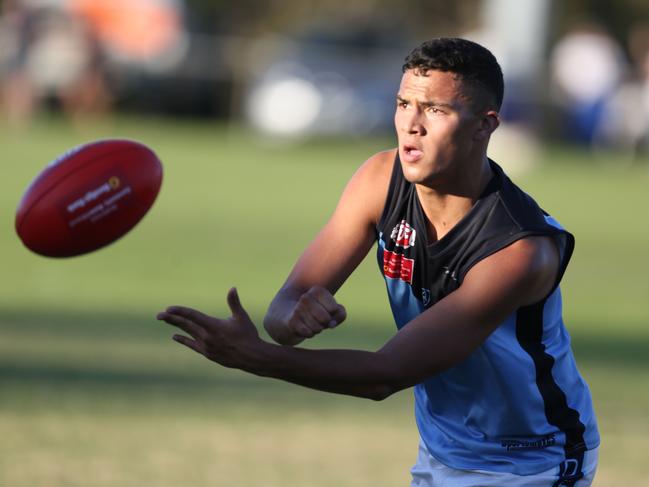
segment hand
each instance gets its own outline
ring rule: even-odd
[[[325,288],[318,286],[313,286],[308,291],[301,295],[289,316],[287,322],[287,327],[290,333],[303,339],[312,337],[320,333],[322,330],[336,327],[346,319],[346,310],[342,305],[338,304],[332,294]]]
[[[231,318],[221,319],[206,315],[199,311],[189,308],[178,306],[171,306],[165,311],[158,314],[156,318],[181,329],[190,336],[174,334],[173,339],[211,360],[227,367],[244,368],[254,345],[262,342],[255,326],[241,304],[236,289],[232,287],[227,295],[227,301],[232,313]]]

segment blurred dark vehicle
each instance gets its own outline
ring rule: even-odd
[[[401,76],[401,67],[408,52],[406,39],[385,31],[316,29],[290,38],[268,37],[259,39],[250,51],[248,82],[243,100],[245,119],[258,130],[271,136],[296,137],[314,135],[360,135],[392,131],[395,99]]]

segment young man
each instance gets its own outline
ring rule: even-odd
[[[171,307],[157,317],[189,333],[173,339],[223,365],[325,391],[378,399],[415,385],[416,420],[421,436],[419,458],[412,470],[412,486],[588,486],[595,473],[599,437],[588,388],[578,373],[562,319],[559,283],[573,251],[574,238],[508,179],[499,166],[487,158],[488,139],[500,123],[498,113],[503,97],[502,73],[496,59],[483,47],[463,39],[436,39],[422,44],[407,57],[397,97],[395,120],[399,148],[374,155],[363,164],[349,182],[332,217],[303,254],[270,306],[263,325],[278,345],[262,341],[232,288],[227,297],[233,316],[221,320],[184,307]],[[398,331],[378,352],[351,350],[309,350],[292,346],[342,322],[347,315],[333,296],[375,243]]]

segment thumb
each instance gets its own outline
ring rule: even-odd
[[[229,290],[227,297],[227,302],[231,310],[234,317],[243,317],[248,318],[248,314],[242,306],[238,294],[237,289],[234,287]]]
[[[346,308],[342,305],[337,305],[339,306],[334,313],[334,316],[338,323],[339,324],[346,320],[347,316]]]

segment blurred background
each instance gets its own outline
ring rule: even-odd
[[[61,112],[73,118],[123,112],[241,121],[268,135],[289,138],[308,135],[364,135],[390,132],[393,96],[404,54],[423,40],[435,36],[463,36],[481,42],[491,49],[503,65],[507,86],[503,117],[509,123],[540,137],[646,153],[649,146],[649,7],[645,1],[576,0],[569,2],[545,0],[464,0],[455,2],[413,1],[406,6],[390,0],[238,2],[195,0],[3,0],[0,24],[0,74],[3,112],[10,123],[23,125],[43,111]]]
[[[11,486],[384,486],[407,485],[418,442],[409,391],[379,403],[320,393],[219,368],[172,343],[170,330],[154,320],[155,313],[172,303],[189,305],[224,316],[226,289],[235,284],[257,324],[298,256],[329,216],[346,181],[362,161],[375,152],[394,146],[392,118],[403,58],[420,42],[436,36],[463,36],[487,45],[501,62],[506,80],[503,123],[492,139],[490,155],[577,237],[577,249],[563,283],[566,321],[581,370],[591,386],[603,439],[597,486],[649,485],[649,303],[649,190],[649,2],[638,0],[478,0],[397,2],[386,0],[255,1],[181,0],[3,0],[0,4],[0,144],[2,148],[0,324],[0,486]],[[23,248],[13,229],[14,211],[25,188],[47,163],[75,145],[110,136],[144,141],[158,153],[166,169],[162,191],[150,214],[129,235],[105,249],[76,259],[42,259]],[[305,346],[376,349],[392,335],[394,325],[372,253],[338,294],[349,313],[348,323]]]

